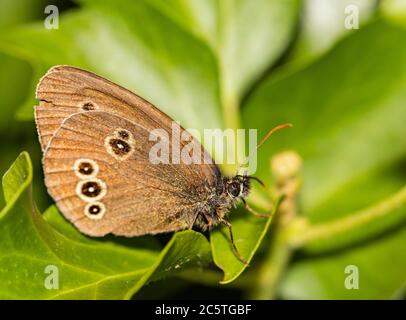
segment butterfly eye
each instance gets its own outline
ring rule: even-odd
[[[233,197],[238,197],[240,194],[241,188],[240,183],[236,182],[232,182],[227,186],[227,190],[228,194],[232,196]]]

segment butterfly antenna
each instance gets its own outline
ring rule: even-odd
[[[259,149],[270,136],[277,131],[278,131],[284,128],[288,127],[292,127],[294,126],[290,123],[286,123],[275,127],[268,132],[268,133],[261,141],[257,146],[256,149]]]
[[[294,126],[290,123],[284,123],[286,124],[279,125],[270,130],[267,134],[260,142],[256,147],[256,151],[257,150],[269,139],[271,135],[275,133],[275,132],[287,127],[292,127]],[[240,164],[238,170],[239,172],[243,165],[243,164]],[[251,156],[251,153],[248,157],[248,160]],[[263,184],[262,182],[259,183]]]

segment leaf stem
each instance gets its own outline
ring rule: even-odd
[[[232,129],[237,138],[237,131],[241,126],[240,112],[239,111],[240,106],[239,95],[231,77],[230,66],[227,60],[228,59],[227,50],[227,41],[230,37],[229,33],[230,29],[229,28],[232,10],[234,10],[232,1],[220,1],[218,4],[219,16],[218,25],[219,37],[217,40],[216,54],[217,53],[219,73],[219,89],[224,121],[225,129]],[[242,159],[241,155],[246,151],[241,148],[244,147],[239,139],[236,139],[236,144],[233,146],[234,150],[229,150],[234,153],[236,159]],[[235,174],[239,166],[238,162],[233,164],[221,166],[227,174]],[[226,146],[227,148],[231,146]]]
[[[393,221],[406,218],[406,210],[401,210],[392,222],[381,220],[391,214],[396,215],[396,210],[406,204],[406,186],[390,197],[372,206],[331,222],[328,222],[315,225],[308,225],[300,230],[290,233],[289,240],[290,245],[294,248],[298,248],[307,247],[311,249],[313,247],[319,248],[321,245],[325,250],[326,241],[335,246],[349,243],[353,244],[355,240],[360,241],[375,235],[388,227],[388,223],[393,225]],[[369,228],[365,228],[366,225],[371,225],[375,223],[374,227]],[[332,241],[332,239],[336,239],[342,237],[339,241]],[[327,244],[327,248],[331,250],[331,245]]]
[[[254,288],[250,293],[250,298],[262,300],[275,298],[276,289],[284,269],[290,260],[291,250],[289,246],[283,238],[281,232],[277,231],[281,227],[279,222],[275,221],[273,225],[277,227],[270,229],[275,232],[267,255],[258,270]],[[281,215],[279,213],[279,220]]]
[[[257,299],[271,299],[275,297],[278,284],[283,272],[291,257],[292,250],[286,238],[286,234],[284,231],[297,214],[297,198],[301,183],[301,159],[297,153],[292,151],[287,151],[276,155],[272,158],[271,165],[272,174],[276,182],[272,194],[275,196],[285,195],[285,199],[274,218],[271,228],[271,243],[267,255],[258,270],[255,285],[250,293],[250,298]]]
[[[224,124],[226,129],[232,129],[235,139],[235,144],[231,146],[227,145],[224,147],[228,148],[233,147],[234,159],[242,159],[242,154],[243,156],[245,150],[242,149],[244,146],[240,140],[237,135],[237,131],[240,127],[240,120],[239,103],[237,95],[232,91],[228,84],[226,79],[225,70],[221,70],[221,78],[222,76],[221,85],[221,100],[223,111],[224,120]],[[227,174],[233,175],[237,172],[239,165],[236,160],[232,165],[224,165],[223,167]],[[225,151],[227,155],[230,152]]]

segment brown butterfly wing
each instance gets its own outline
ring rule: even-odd
[[[64,121],[49,142],[43,161],[46,186],[63,214],[84,233],[94,236],[100,236],[110,233],[118,235],[133,236],[173,231],[191,227],[196,215],[216,186],[218,176],[213,173],[207,178],[201,169],[216,171],[215,165],[199,164],[186,165],[152,164],[149,158],[149,151],[156,141],[149,141],[150,131],[139,124],[107,112],[89,111],[72,115]],[[114,139],[118,138],[118,133],[122,128],[130,134],[126,138],[129,147],[121,153],[121,149],[114,149],[110,143]],[[83,180],[87,183],[96,182],[102,189],[97,198],[89,198],[82,194]],[[104,213],[101,219],[96,219],[86,211],[92,203],[101,204]],[[94,171],[89,175],[78,172],[78,162],[91,160]]]
[[[92,73],[74,67],[66,66],[55,66],[49,70],[45,76],[41,79],[37,87],[36,96],[40,101],[40,105],[35,108],[35,116],[41,144],[43,150],[45,150],[49,141],[58,129],[64,120],[75,113],[92,110],[104,111],[118,115],[128,119],[135,118],[141,123],[147,126],[154,123],[149,117],[158,114],[154,107],[142,98],[115,84]],[[164,124],[167,119],[163,119]]]
[[[124,88],[108,80],[89,72],[75,67],[67,66],[55,66],[49,70],[46,74],[40,81],[37,87],[36,96],[41,102],[35,109],[35,118],[40,139],[41,147],[44,152],[50,140],[65,119],[76,113],[92,110],[102,111],[117,115],[127,119],[134,120],[148,130],[152,130],[156,128],[163,128],[169,132],[172,124],[172,119],[144,99]],[[212,174],[213,167],[206,167],[202,170],[208,175]],[[204,151],[202,155],[207,163],[211,161],[210,156]],[[182,129],[182,134],[192,137]],[[181,145],[186,144],[180,141]],[[204,170],[209,169],[208,173]]]
[[[37,87],[36,95],[41,104],[35,108],[35,119],[42,149],[45,151],[50,140],[65,119],[78,112],[86,112],[94,110],[107,112],[130,120],[150,131],[159,128],[171,132],[173,120],[147,101],[128,90],[110,81],[90,72],[75,67],[62,65],[51,68],[40,81]],[[218,175],[219,171],[210,156],[195,138],[182,128],[180,127],[182,138],[181,142],[178,136],[172,137],[182,148],[190,141],[195,145],[195,149],[201,149],[201,162],[213,164],[202,166],[197,172],[191,168],[187,168],[190,174],[201,179],[206,179],[210,180],[213,174]]]

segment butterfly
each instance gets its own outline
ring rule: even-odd
[[[188,143],[201,152],[201,163],[152,163],[149,152],[156,142],[150,139],[152,131],[162,129],[169,133],[174,121],[168,116],[143,98],[112,82],[85,70],[70,66],[55,66],[49,70],[39,82],[35,93],[40,105],[35,108],[35,120],[43,155],[43,165],[46,187],[62,214],[84,234],[97,237],[111,234],[130,237],[163,233],[195,228],[205,231],[222,224],[228,227],[233,250],[237,257],[244,262],[234,243],[231,225],[227,218],[228,212],[241,199],[246,203],[244,199],[250,192],[250,180],[257,178],[245,175],[223,176],[218,167],[200,143],[187,131],[180,127],[182,139],[169,139],[167,143],[177,142],[181,147]]]

